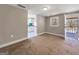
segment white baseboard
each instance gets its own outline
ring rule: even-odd
[[[6,47],[11,45],[14,44],[18,43],[27,39],[30,39],[26,37],[24,38],[22,38],[11,42],[0,45],[0,48]],[[65,37],[63,35],[51,33],[49,32],[42,32],[44,33],[39,33],[37,36],[47,33],[48,34],[54,35],[62,37]]]
[[[36,36],[38,36],[46,33],[44,32],[40,33]]]
[[[58,34],[56,34],[48,32],[43,32],[45,33],[53,35],[59,36],[64,38],[64,35]]]
[[[45,33],[46,32],[41,32],[43,33],[39,33],[35,36],[33,37],[39,36]],[[28,39],[34,38],[32,37],[28,37]]]
[[[47,33],[48,34],[59,36],[64,38],[64,35],[58,34],[56,34],[48,32],[44,32],[42,33],[37,34],[40,35]]]
[[[18,43],[27,39],[28,39],[30,38],[25,38],[27,37],[23,38],[10,42],[0,45],[0,48],[3,48],[11,45],[14,44]],[[36,36],[44,34],[44,32],[39,34]]]
[[[0,48],[3,48],[11,45],[14,44],[18,43],[27,39],[26,37],[24,38],[22,38],[11,42],[0,45]]]

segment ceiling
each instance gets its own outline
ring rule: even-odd
[[[34,14],[38,14],[44,16],[56,15],[57,14],[69,12],[78,11],[79,9],[79,4],[23,4],[21,5],[25,6],[28,11]],[[45,7],[49,8],[48,9],[47,11],[46,9],[46,11],[42,9]],[[17,6],[16,4],[15,6]]]

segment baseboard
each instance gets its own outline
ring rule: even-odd
[[[0,48],[3,48],[11,45],[14,44],[18,43],[27,39],[26,37],[24,38],[22,38],[11,42],[0,45]]]
[[[42,32],[44,33],[39,33],[37,36],[47,33],[45,34],[49,34],[62,37],[64,38],[64,35],[58,34],[56,34],[48,32]]]
[[[14,44],[18,43],[27,39],[30,39],[26,37],[24,38],[22,38],[11,42],[0,45],[0,48],[3,48],[11,45]],[[49,32],[41,32],[43,33],[39,33],[37,36],[47,33],[48,34],[54,35],[62,37],[65,37],[63,35],[51,33]]]
[[[45,32],[41,32],[43,33],[40,33],[33,37],[39,36],[43,34],[45,34]],[[29,39],[33,38],[32,36],[31,38],[27,38]]]
[[[64,39],[64,35],[58,34],[56,34],[48,32],[43,32],[45,33],[57,36],[63,37]]]
[[[64,38],[64,35],[58,34],[47,32],[41,32],[43,33],[39,33],[37,36],[47,33],[45,34],[49,34],[62,37]]]
[[[36,36],[38,36],[46,33],[44,32],[40,33]]]

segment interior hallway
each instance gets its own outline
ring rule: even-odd
[[[21,55],[53,55],[51,54],[56,55],[68,55],[79,54],[79,41],[78,40],[76,41],[77,40],[73,41],[75,40],[69,41],[64,40],[64,38],[52,35],[48,34],[45,34],[32,38],[29,40],[24,41],[14,45],[10,46],[6,48],[1,49],[1,50],[6,51],[8,51],[8,54],[15,55],[13,54],[18,55],[20,54]]]

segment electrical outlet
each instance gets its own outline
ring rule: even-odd
[[[15,37],[13,36],[15,35],[11,35],[11,38]]]

